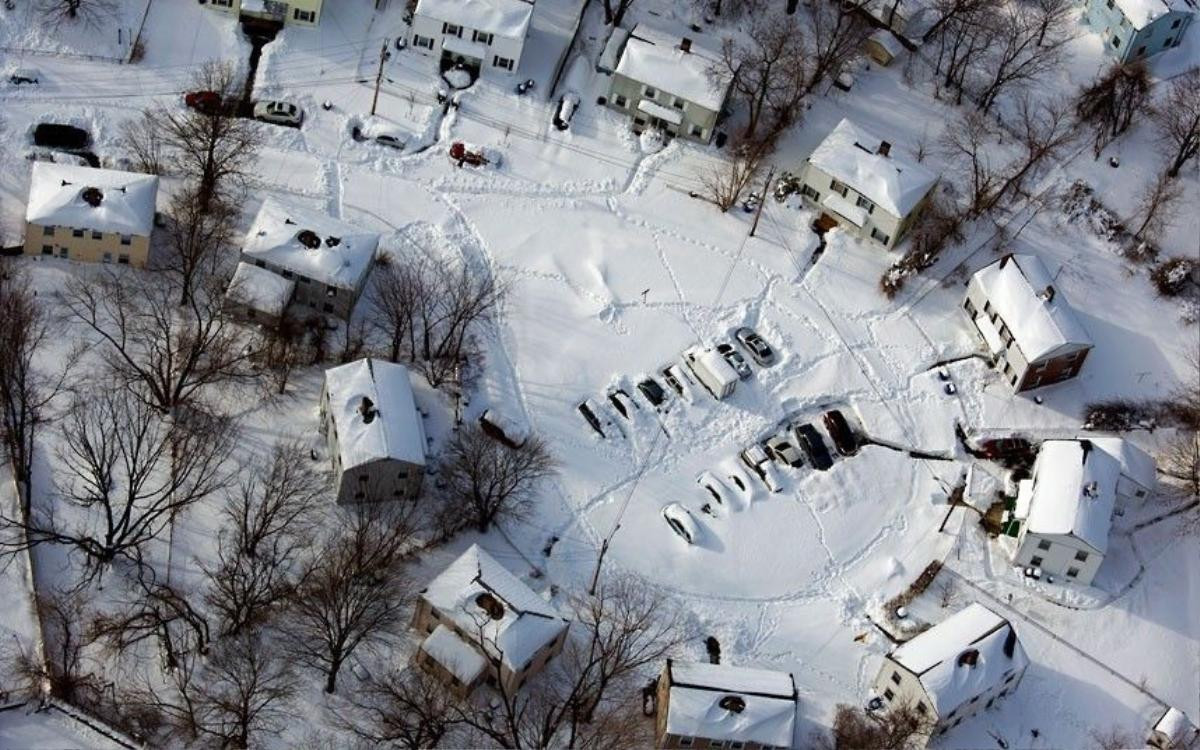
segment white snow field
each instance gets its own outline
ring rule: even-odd
[[[1017,211],[1002,243],[979,230],[889,301],[879,292],[878,279],[897,257],[835,229],[820,253],[808,211],[767,200],[754,237],[749,237],[753,214],[690,197],[723,152],[680,142],[647,150],[618,114],[595,103],[609,81],[591,65],[607,38],[599,3],[587,6],[578,37],[571,41],[578,3],[538,0],[521,68],[509,82],[478,80],[445,115],[435,97],[445,87],[431,60],[391,44],[374,121],[409,136],[401,150],[350,137],[369,118],[380,48],[404,33],[402,1],[328,0],[318,28],[287,27],[263,50],[254,97],[294,100],[307,114],[301,130],[270,126],[241,215],[244,230],[268,198],[314,210],[381,236],[379,247],[398,264],[419,253],[454,256],[512,283],[500,317],[484,334],[486,365],[466,417],[491,408],[547,439],[561,470],[540,492],[534,516],[485,535],[467,533],[423,556],[416,577],[427,581],[474,542],[523,578],[538,570],[537,588],[559,591],[551,603],[566,615],[568,595],[585,593],[606,542],[601,575],[640,573],[686,619],[689,639],[681,660],[705,660],[704,637],[716,636],[726,663],[793,673],[801,698],[793,746],[810,747],[810,732],[827,730],[837,703],[862,705],[890,642],[872,620],[935,559],[955,585],[955,607],[942,609],[933,593],[912,603],[912,618],[933,623],[976,600],[1011,620],[1031,662],[1017,692],[930,743],[933,748],[1084,748],[1096,731],[1118,725],[1139,737],[1168,704],[1200,719],[1200,546],[1176,515],[1139,527],[1165,508],[1155,498],[1115,519],[1107,557],[1092,588],[1029,581],[1009,565],[1005,543],[984,535],[976,511],[947,505],[954,486],[971,474],[967,500],[984,510],[1004,477],[964,452],[954,429],[1060,437],[1080,434],[1083,405],[1106,397],[1163,397],[1187,377],[1199,336],[1175,302],[1157,297],[1146,273],[1056,209]],[[204,60],[230,60],[245,68],[249,45],[232,18],[185,0],[148,0],[141,62],[125,65],[58,54],[65,46],[20,42],[39,51],[5,52],[5,39],[43,39],[20,31],[21,15],[1,14],[0,67],[36,67],[44,76],[37,88],[0,85],[0,247],[20,244],[30,177],[31,132],[42,121],[85,126],[101,161],[120,157],[119,127],[154,101],[181,102],[194,70]],[[1040,256],[1095,346],[1078,379],[1016,396],[989,366],[961,304],[968,275],[999,258],[998,250]],[[792,172],[844,117],[911,153],[954,121],[956,108],[907,80],[900,62],[887,69],[861,65],[850,92],[817,92],[802,122],[787,132],[771,165]],[[636,392],[637,382],[678,362],[685,348],[728,341],[741,325],[755,328],[779,355],[718,402],[697,382],[656,410]],[[794,421],[821,426],[821,414],[836,407],[875,441],[852,456],[835,456],[829,471],[777,467],[779,491],[773,492],[738,460],[738,452]],[[238,458],[265,461],[273,444],[293,436],[316,442],[322,367],[305,367],[278,400],[231,388],[225,406],[242,421]],[[1138,186],[1156,170],[1152,127],[1142,123],[1097,160],[1083,147],[1035,186],[1050,195],[1086,178],[1111,210],[1129,215]],[[188,581],[213,554],[219,517],[215,500],[183,519],[170,556],[173,573]],[[0,638],[37,641],[24,562],[0,569]],[[1182,177],[1185,207],[1162,243],[1167,254],[1200,256],[1200,184],[1193,161]],[[1103,65],[1101,45],[1085,35],[1072,43],[1070,64],[1042,93],[1068,95]],[[435,455],[452,422],[447,398],[414,377],[413,387]],[[46,300],[85,267],[56,259],[18,259]],[[551,125],[562,87],[552,91],[553,72],[562,54],[581,103],[564,133]],[[1164,80],[1200,60],[1200,29],[1153,65]],[[477,144],[503,156],[499,165],[456,168],[446,153],[454,140]],[[45,548],[38,550],[36,585],[48,585],[78,563]],[[688,508],[699,531],[691,545],[672,532],[660,511],[671,502]],[[611,425],[601,439],[575,409],[587,397],[601,404]],[[54,448],[41,445],[34,497],[51,494]],[[628,25],[652,12],[689,23],[691,11],[649,1],[632,9]],[[729,502],[716,506],[695,479],[707,470],[727,485]],[[613,388],[628,391],[640,407],[624,419],[606,398]],[[313,726],[298,720],[272,746],[294,747]],[[932,149],[922,167],[959,185]],[[1126,436],[1153,454],[1162,436],[1142,431]],[[160,211],[179,181],[162,177]],[[512,87],[534,77],[535,91],[517,97]]]

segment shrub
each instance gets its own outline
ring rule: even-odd
[[[1174,297],[1180,295],[1188,285],[1191,280],[1197,265],[1195,259],[1184,257],[1173,257],[1159,264],[1151,270],[1150,278],[1159,294],[1165,297]]]

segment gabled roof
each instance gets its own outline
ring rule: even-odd
[[[929,697],[938,715],[943,717],[960,705],[1002,683],[1012,674],[1018,674],[1029,662],[1010,622],[978,603],[973,603],[897,648],[889,655],[890,659],[916,675]]]
[[[1183,712],[1174,707],[1169,707],[1153,726],[1153,730],[1160,733],[1172,743],[1170,747],[1186,748],[1189,742],[1193,741],[1200,733]]]
[[[367,358],[325,370],[325,391],[328,395],[329,413],[335,423],[342,470],[386,459],[393,459],[421,466],[425,465],[425,435],[421,418],[416,409],[408,371],[404,366],[376,359]]]
[[[720,62],[720,54],[702,36],[683,27],[677,27],[660,21],[654,24],[640,23],[630,32],[616,69],[623,76],[663,92],[674,95],[711,111],[719,111],[723,105],[730,82],[730,77],[718,71],[715,76],[709,74]],[[688,40],[689,51],[682,51],[683,41]]]
[[[296,283],[265,268],[260,268],[244,261],[238,263],[226,293],[226,298],[230,301],[273,316],[281,316],[291,299]]]
[[[1011,333],[1018,347],[1028,363],[1035,363],[1051,357],[1092,347],[1092,340],[1079,322],[1061,291],[1054,286],[1052,277],[1037,256],[1025,254],[1010,254],[976,272],[973,278]]]
[[[250,260],[260,260],[322,283],[348,289],[355,289],[369,271],[379,240],[379,235],[312,210],[286,204],[273,198],[268,198],[261,207],[243,243],[243,255]]]
[[[476,544],[469,548],[430,583],[422,595],[437,611],[452,619],[468,637],[482,638],[484,647],[492,658],[498,658],[513,671],[520,670],[537,651],[555,639],[568,625],[549,604],[512,573]],[[502,609],[490,612],[480,603],[488,600],[499,604]]]
[[[938,176],[914,161],[903,157],[892,144],[888,155],[879,154],[882,139],[847,119],[843,119],[810,155],[809,163],[868,198],[879,207],[897,217],[904,218],[922,200],[938,180]]]
[[[526,0],[419,0],[415,14],[432,18],[474,30],[479,30],[514,39],[525,39],[533,13],[534,3]]]
[[[1136,30],[1140,30],[1158,18],[1169,13],[1176,8],[1171,0],[1116,0],[1116,4],[1125,17]]]
[[[792,675],[787,672],[700,663],[678,663],[668,659],[669,701],[666,732],[674,735],[787,747],[792,746],[798,697]]]
[[[1081,540],[1100,553],[1105,553],[1117,492],[1117,484],[1123,473],[1138,484],[1146,480],[1147,462],[1151,468],[1154,462],[1140,450],[1124,441],[1113,439],[1049,440],[1042,443],[1034,468],[1032,491],[1026,528],[1028,532],[1044,535],[1071,535]],[[1153,487],[1153,473],[1149,480],[1148,488]],[[1126,474],[1126,468],[1138,475]]]
[[[151,175],[36,161],[33,168],[25,221],[42,226],[59,226],[130,235],[149,236],[153,230],[159,178]]]

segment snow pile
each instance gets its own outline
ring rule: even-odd
[[[443,76],[448,84],[455,89],[464,89],[470,86],[473,81],[471,74],[467,69],[453,68],[444,72]]]
[[[26,221],[39,226],[59,226],[130,235],[149,236],[153,230],[159,181],[158,176],[42,162],[36,162],[33,167]]]
[[[347,469],[385,459],[393,459],[419,465],[425,464],[425,436],[421,419],[416,409],[407,368],[401,365],[367,358],[325,371],[325,387],[330,415],[334,422],[342,468]]]
[[[903,158],[892,147],[887,155],[880,153],[883,140],[847,119],[843,119],[809,156],[809,163],[839,181],[848,185],[894,216],[904,218],[921,201],[937,181],[939,176],[913,161]]]

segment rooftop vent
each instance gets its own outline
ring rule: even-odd
[[[290,225],[295,225],[295,222],[289,218],[285,218],[285,224]]]
[[[1099,496],[1099,487],[1097,481],[1093,480],[1085,485],[1082,490],[1083,495],[1088,498],[1095,498]]]
[[[103,194],[101,190],[95,187],[87,187],[82,191],[81,196],[82,200],[92,207],[99,207],[103,200]]]
[[[1038,295],[1041,300],[1048,303],[1053,301],[1055,294],[1054,286],[1047,285]]]
[[[494,620],[501,620],[504,615],[504,607],[496,598],[489,593],[485,592],[476,596],[475,601],[476,605],[485,611]]]
[[[358,410],[362,417],[365,424],[369,424],[373,422],[378,412],[372,400],[369,397],[363,396]]]
[[[744,711],[746,707],[745,699],[737,695],[726,695],[719,700],[718,706],[733,713],[740,713]]]
[[[679,49],[683,52],[688,54],[691,50],[692,42],[691,38],[683,37],[680,42]]]
[[[881,141],[879,145],[877,150],[877,154],[884,157],[890,157],[890,152],[891,144],[887,141]]]
[[[335,247],[341,243],[341,239],[338,237],[330,236],[325,239],[325,243],[327,247]]]
[[[296,238],[301,244],[310,249],[318,249],[321,245],[321,239],[316,233],[310,230],[302,230],[296,234]]]
[[[962,666],[973,667],[977,664],[979,656],[979,651],[975,649],[969,649],[959,654],[957,661],[958,666]]]

